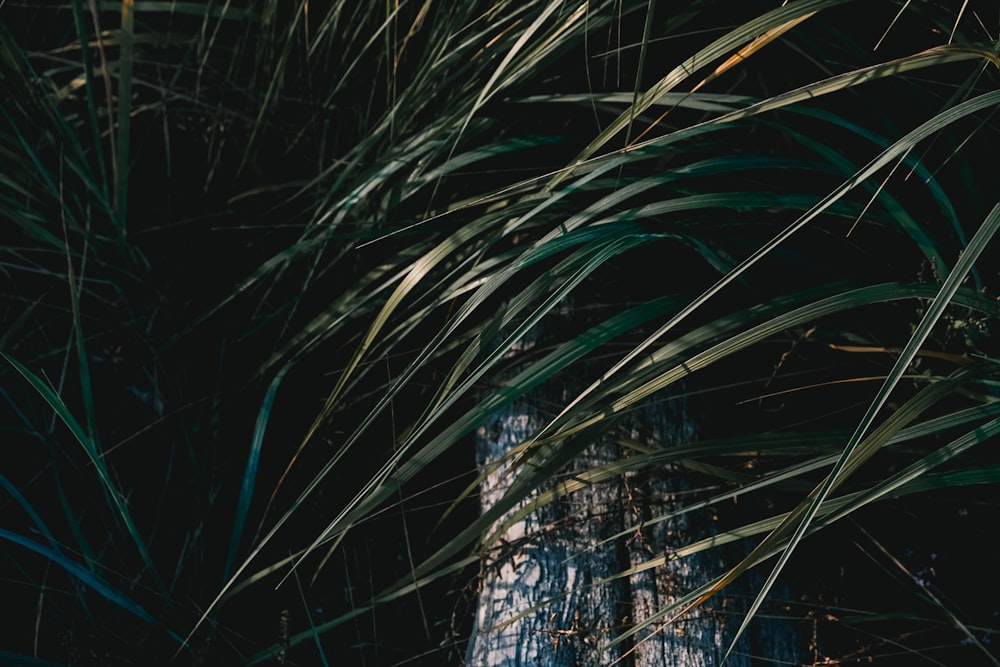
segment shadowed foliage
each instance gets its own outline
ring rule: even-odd
[[[793,614],[816,626],[815,662],[875,658],[937,664],[996,664],[997,590],[985,543],[996,511],[998,251],[1000,212],[995,176],[1000,18],[991,2],[778,0],[394,2],[71,0],[0,4],[0,276],[0,422],[7,454],[0,470],[0,593],[14,616],[0,633],[0,662],[15,664],[459,664],[465,655],[480,559],[494,546],[496,525],[581,492],[588,484],[677,467],[705,485],[707,497],[674,513],[718,508],[718,533],[655,554],[648,569],[733,542],[747,543],[747,557],[641,623],[620,628],[612,644],[624,653],[642,633],[710,599],[733,580],[752,575],[760,595],[740,621],[748,626],[777,578],[805,584]],[[477,470],[472,435],[495,415],[551,387],[578,387],[544,410],[545,423],[511,450],[513,478],[502,497],[481,515],[473,497],[489,470]],[[664,449],[632,438],[633,417],[668,394],[696,402],[705,420],[698,440]],[[572,461],[600,437],[619,443],[621,456],[581,469]],[[524,345],[541,324],[555,331],[543,346]]]

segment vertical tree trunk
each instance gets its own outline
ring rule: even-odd
[[[621,529],[622,487],[616,483],[599,483],[554,503],[548,504],[508,528],[483,563],[481,588],[473,638],[470,643],[467,660],[470,665],[498,667],[541,665],[560,667],[588,664],[609,664],[619,657],[619,651],[603,651],[609,641],[615,637],[628,610],[623,605],[625,583],[595,585],[595,580],[620,570],[620,545],[612,541],[599,546],[599,541]],[[528,439],[544,422],[533,405],[522,403],[499,415],[476,435],[476,448],[481,465],[487,466],[501,459],[511,448]],[[480,492],[484,511],[499,499],[510,485],[510,465],[504,465],[489,474]],[[592,445],[572,464],[575,470],[586,469],[610,460],[608,447]],[[540,607],[536,606],[554,597],[553,601]]]
[[[624,481],[628,491],[629,504],[625,522],[636,531],[628,543],[629,567],[636,567],[663,553],[716,534],[717,515],[713,508],[683,514],[675,518],[645,527],[644,522],[692,503],[707,495],[697,477],[680,465],[671,465],[660,470],[628,475]],[[761,584],[759,576],[752,576],[728,586],[724,592],[670,625],[655,624],[640,635],[635,644],[633,664],[639,667],[712,667],[720,664],[747,609]],[[664,565],[631,576],[629,592],[633,622],[638,623],[648,619],[661,608],[720,574],[748,552],[746,545],[732,545],[669,561]],[[805,662],[805,638],[798,623],[760,615],[735,648],[726,665],[742,667],[758,664],[800,664]],[[688,413],[684,398],[648,403],[641,415],[632,418],[630,437],[647,446],[662,447],[691,442],[697,438],[699,420]],[[779,586],[771,597],[788,596],[787,588]]]
[[[667,550],[713,534],[713,512],[692,513],[646,526],[650,519],[697,498],[690,474],[678,466],[588,485],[584,490],[542,507],[507,529],[483,561],[478,608],[466,661],[472,667],[566,666],[619,664],[640,667],[711,667],[719,664],[755,590],[738,582],[721,597],[665,628],[654,624],[630,643],[607,647],[625,628],[649,618],[662,607],[723,571],[724,566],[745,553],[742,548],[716,549],[605,583],[596,582],[661,555]],[[530,438],[547,421],[538,406],[562,406],[568,392],[550,389],[551,394],[540,393],[499,413],[476,434],[476,452],[482,470],[497,464],[514,447]],[[758,620],[739,644],[727,664],[738,667],[756,664],[803,664],[804,636],[793,622]],[[669,446],[694,439],[698,430],[682,399],[652,403],[628,425],[631,437],[649,446]],[[567,475],[621,457],[621,447],[609,442],[594,442],[573,462]],[[513,470],[503,464],[487,476],[481,490],[482,509],[490,508],[510,486]],[[627,529],[626,536],[604,543],[604,539]]]

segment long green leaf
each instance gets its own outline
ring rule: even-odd
[[[953,297],[983,251],[1000,228],[1000,203],[988,215],[961,255],[911,337],[845,448],[841,456],[816,494],[811,500],[787,546],[783,551],[757,597],[749,609],[726,654],[728,656],[760,606],[796,547],[804,536],[814,516],[829,494],[840,481],[839,477],[849,474],[851,470],[872,455],[873,451],[865,452],[859,445],[906,370],[929,335],[933,327],[951,302]]]
[[[100,578],[94,573],[76,563],[60,552],[52,549],[5,529],[0,529],[0,538],[21,546],[38,554],[59,566],[71,575],[112,603],[123,608],[153,627],[160,627],[159,621],[136,602]],[[167,634],[180,643],[181,638],[175,633],[168,629]]]
[[[628,126],[632,119],[643,112],[658,100],[696,72],[724,55],[776,27],[824,9],[842,4],[848,0],[803,0],[775,9],[741,25],[704,48],[676,67],[639,97],[633,104],[586,146],[574,160],[572,164],[577,165],[588,159],[613,137]],[[569,175],[567,170],[550,181],[546,188],[550,190]]]
[[[893,160],[904,154],[920,141],[965,116],[1000,103],[1000,91],[994,91],[965,102],[934,117],[913,130],[891,146],[846,182],[824,198],[805,214],[753,253],[736,267],[675,315],[639,345],[635,347],[599,378],[563,408],[539,435],[541,437],[553,431],[562,424],[578,404],[608,381],[631,362],[645,353],[648,348],[682,321],[765,257],[803,227],[842,198],[845,194]]]
[[[82,445],[91,465],[97,473],[106,497],[114,510],[117,518],[121,521],[145,564],[150,574],[162,589],[163,585],[148,548],[141,536],[128,509],[126,501],[113,482],[100,451],[90,436],[79,424],[63,401],[44,381],[6,353],[0,352],[3,357],[14,367],[45,400],[64,424],[68,427],[75,439]]]
[[[269,385],[259,411],[250,444],[246,467],[243,475],[240,493],[237,503],[226,564],[223,573],[223,578],[228,579],[232,570],[242,537],[246,521],[253,498],[265,431],[271,415],[278,388],[290,366],[286,365],[275,376]]]

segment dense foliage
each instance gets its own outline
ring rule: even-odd
[[[778,0],[396,2],[71,0],[0,4],[0,218],[3,222],[0,414],[6,453],[0,473],[0,591],[12,616],[0,633],[0,662],[15,664],[328,664],[333,661],[458,663],[463,652],[478,558],[493,520],[552,477],[594,437],[616,437],[622,416],[682,385],[707,415],[703,440],[677,451],[642,450],[589,473],[596,479],[678,462],[712,479],[718,500],[760,494],[774,507],[769,516],[737,517],[715,540],[751,538],[757,547],[730,577],[758,565],[775,576],[810,563],[821,572],[805,612],[831,627],[816,660],[890,655],[998,664],[989,639],[1000,628],[990,558],[972,547],[990,536],[996,485],[998,263],[995,235],[1000,219],[995,171],[1000,21],[990,2]],[[518,480],[492,514],[476,516],[467,500],[478,480],[468,438],[496,410],[565,375],[585,389],[551,408],[551,422],[519,450]],[[558,312],[563,339],[523,360],[520,374],[497,383],[526,332]],[[665,617],[718,591],[729,575],[661,611]],[[865,562],[880,583],[844,596]],[[697,541],[662,560],[713,546]]]

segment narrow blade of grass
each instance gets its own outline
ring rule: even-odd
[[[911,337],[845,448],[841,456],[808,506],[787,546],[782,552],[776,564],[747,613],[726,653],[723,662],[731,653],[737,641],[751,621],[796,547],[803,537],[816,513],[829,494],[841,480],[840,475],[848,474],[851,468],[860,464],[874,452],[860,452],[859,447],[863,437],[870,428],[904,373],[929,335],[934,326],[981,254],[1000,228],[1000,203],[988,215],[961,255]]]

